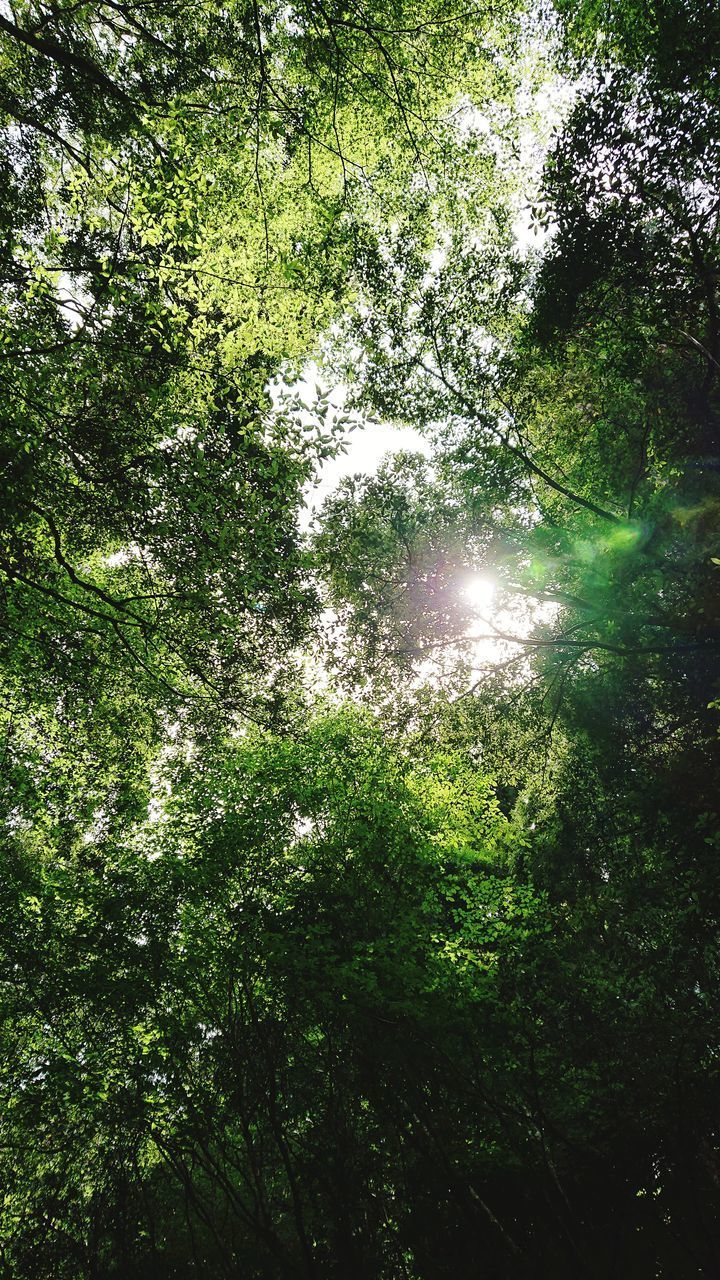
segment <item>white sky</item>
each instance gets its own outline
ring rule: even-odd
[[[408,427],[396,427],[387,423],[368,422],[356,415],[350,415],[355,426],[347,431],[341,450],[335,457],[327,459],[321,468],[317,484],[308,484],[305,489],[305,506],[300,519],[300,528],[306,530],[324,501],[337,487],[344,477],[357,474],[370,475],[375,474],[385,454],[402,451],[416,451],[430,457],[431,443],[415,429]],[[306,367],[301,377],[289,383],[279,377],[269,389],[275,403],[279,404],[284,394],[289,391],[300,396],[301,401],[308,406],[307,423],[314,421],[312,407],[323,384],[317,365],[311,361]],[[327,399],[335,413],[345,413],[346,388],[341,384],[332,388]],[[305,418],[301,409],[300,418]]]
[[[346,444],[341,453],[326,462],[321,470],[319,485],[306,489],[306,505],[301,522],[303,528],[307,527],[315,513],[344,477],[356,474],[373,475],[386,454],[403,450],[419,452],[430,457],[431,449],[429,441],[413,428],[399,428],[386,424],[361,424],[348,435]]]

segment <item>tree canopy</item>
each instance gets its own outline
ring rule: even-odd
[[[0,15],[0,474],[0,801],[0,1275],[8,1280],[542,1280],[688,1280],[720,1274],[720,876],[720,294],[720,16],[712,3],[475,3],[213,0],[11,0]],[[375,470],[346,475],[321,504],[311,501],[326,466],[369,427],[384,428],[389,451]],[[392,428],[414,427],[425,448],[392,451]]]

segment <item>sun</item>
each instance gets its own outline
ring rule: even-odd
[[[474,574],[468,576],[463,584],[462,591],[463,596],[474,612],[481,616],[486,615],[492,610],[496,589],[496,585],[492,578],[486,575]]]

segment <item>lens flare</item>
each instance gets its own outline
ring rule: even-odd
[[[466,601],[476,613],[480,615],[485,614],[492,608],[496,589],[494,581],[486,575],[473,575],[468,577],[463,586],[462,593]]]

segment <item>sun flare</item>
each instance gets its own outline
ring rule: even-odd
[[[496,585],[493,579],[486,575],[474,574],[465,581],[462,591],[463,596],[474,612],[480,615],[489,613],[493,606],[496,590]]]

